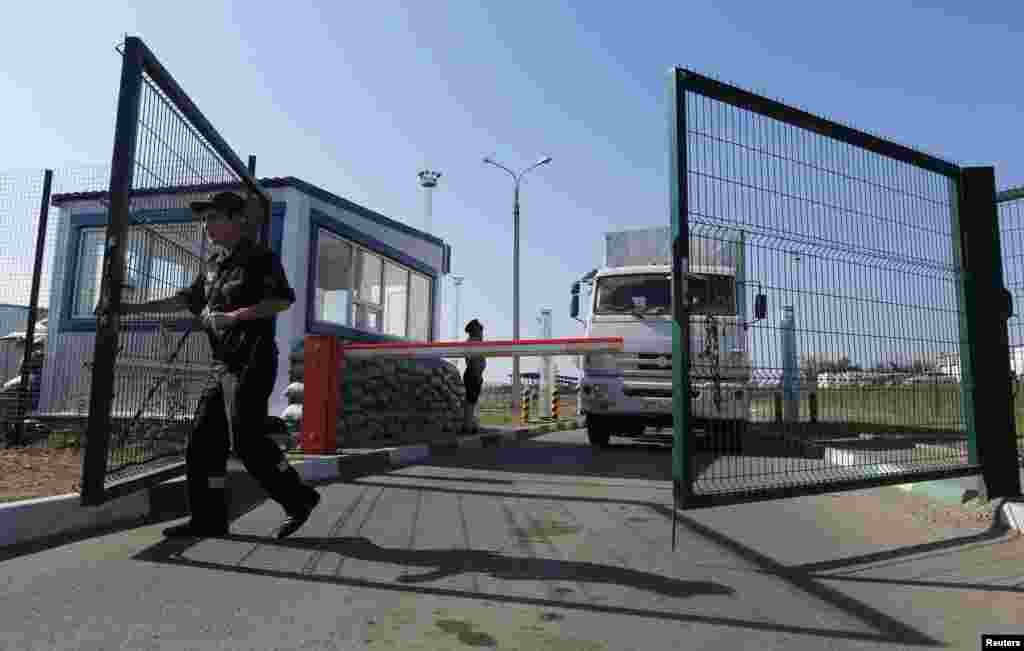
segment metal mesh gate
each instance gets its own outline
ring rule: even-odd
[[[1024,452],[1021,447],[1024,443],[1024,398],[1019,391],[1024,380],[1024,317],[1019,313],[1024,307],[1024,187],[1002,192],[997,196],[997,207],[999,217],[1002,257],[1006,288],[1011,292],[1015,312],[1008,321],[1014,412],[1014,419],[1016,428],[1018,456],[1020,463],[1024,466]]]
[[[71,305],[75,317],[88,317],[98,303],[107,308],[96,321],[90,393],[86,456],[83,466],[83,503],[92,504],[183,472],[183,458],[187,435],[212,359],[206,337],[190,336],[193,323],[190,314],[121,316],[121,306],[168,298],[205,271],[206,243],[204,227],[189,211],[189,203],[228,188],[246,194],[265,225],[269,214],[269,198],[246,167],[140,39],[129,37],[124,43],[123,64],[109,193],[97,199],[104,209],[93,220],[79,219],[75,233],[80,245],[76,279],[80,279]]]
[[[969,458],[958,361],[961,344],[958,264],[953,243],[960,171],[955,165],[680,68],[672,80],[673,233],[679,243],[675,275],[677,321],[675,387],[688,386],[691,399],[676,403],[675,476],[684,482],[684,503],[694,506],[818,492],[979,472]],[[708,264],[693,247],[697,239],[739,247],[729,268]],[[768,301],[766,319],[754,319],[753,308],[760,294]],[[718,298],[726,308],[711,305]]]

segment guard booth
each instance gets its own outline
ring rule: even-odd
[[[271,196],[270,245],[279,255],[298,299],[291,309],[277,317],[276,343],[281,354],[278,379],[268,415],[280,416],[287,406],[285,391],[289,377],[288,353],[309,334],[328,335],[359,342],[433,341],[440,329],[440,287],[450,268],[451,248],[443,240],[387,217],[299,179],[288,177],[262,179],[261,184]],[[50,291],[53,298],[45,350],[46,357],[37,416],[55,418],[86,414],[90,385],[89,362],[95,345],[96,319],[93,313],[99,297],[107,219],[106,192],[83,192],[53,195],[52,204],[57,210],[58,245]],[[224,189],[220,186],[157,189],[134,202],[129,237],[125,302],[140,302],[165,297],[192,282],[207,251],[202,227],[187,208],[188,200]],[[137,354],[121,354],[118,364],[154,377],[168,370],[154,351],[167,349],[188,325],[184,317],[164,328],[128,318],[123,319],[125,330],[149,329],[146,334],[136,333]],[[210,364],[205,336],[192,336],[186,344],[178,379],[167,391],[177,391],[186,403],[193,402]],[[153,400],[153,417],[172,417],[174,399]]]

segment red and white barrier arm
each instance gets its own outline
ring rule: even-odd
[[[412,358],[461,358],[469,355],[488,357],[545,356],[574,355],[592,353],[619,353],[623,351],[623,339],[619,337],[600,338],[577,338],[518,340],[488,340],[477,342],[458,341],[425,343],[415,342],[352,344],[340,346],[339,351],[346,359],[363,359],[373,357]]]

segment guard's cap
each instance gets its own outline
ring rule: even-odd
[[[470,334],[474,332],[480,332],[484,330],[483,325],[476,319],[472,319],[465,327],[465,332]]]
[[[195,213],[200,213],[206,210],[214,209],[230,218],[241,217],[248,217],[250,222],[256,220],[262,213],[259,196],[253,196],[247,199],[234,192],[226,191],[217,193],[207,200],[191,202],[190,207]]]

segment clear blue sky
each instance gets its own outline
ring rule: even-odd
[[[0,43],[0,95],[5,123],[0,169],[109,163],[120,60],[113,50],[125,32],[142,37],[241,156],[256,154],[259,175],[294,175],[414,226],[422,226],[422,200],[415,173],[426,164],[444,174],[434,198],[434,232],[453,246],[453,271],[466,277],[462,292],[462,321],[475,316],[485,323],[489,339],[512,334],[511,178],[480,160],[490,154],[511,167],[524,167],[546,153],[555,160],[525,179],[522,200],[522,333],[533,334],[539,308],[553,308],[555,336],[579,335],[582,327],[567,316],[569,283],[599,263],[604,230],[668,224],[666,81],[670,66],[683,65],[963,164],[995,165],[999,186],[1024,185],[1024,155],[1020,136],[1024,84],[1017,83],[1024,12],[1019,3],[868,1],[859,4],[714,2],[658,3],[403,3],[384,0],[373,3],[256,3],[176,2],[129,9],[121,3],[14,3],[5,10],[6,35]],[[488,375],[507,373],[510,363],[494,360]]]

